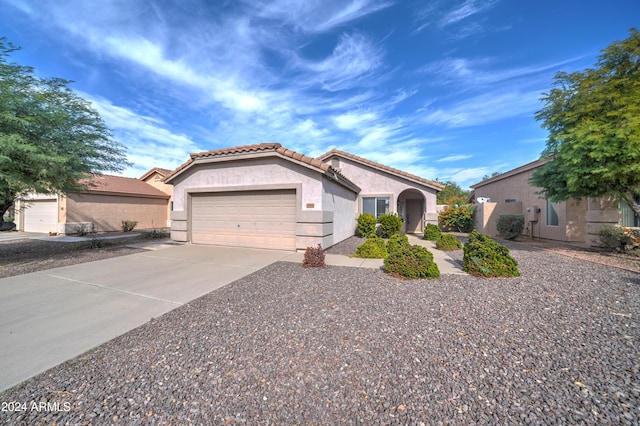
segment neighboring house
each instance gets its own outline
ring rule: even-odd
[[[596,233],[601,226],[620,224],[624,226],[638,226],[638,219],[628,205],[621,206],[612,197],[590,198],[553,203],[538,194],[542,188],[532,186],[529,182],[534,171],[544,164],[546,160],[540,159],[470,186],[473,190],[472,196],[477,202],[476,219],[476,229],[488,235],[497,236],[496,222],[501,214],[516,214],[525,216],[525,225],[524,234],[531,237],[573,242],[583,242],[596,245],[600,241]]]
[[[86,181],[87,190],[77,193],[71,193],[66,196],[56,195],[31,194],[17,201],[16,206],[18,230],[29,232],[47,232],[63,234],[77,233],[79,228],[83,227],[89,231],[101,232],[122,231],[122,220],[138,221],[136,229],[165,228],[167,223],[168,206],[170,195],[139,179],[106,175],[95,175]]]
[[[166,227],[170,227],[170,214],[173,207],[173,185],[167,184],[163,181],[171,172],[171,170],[160,168],[153,168],[139,178],[142,181],[171,196],[167,204]]]
[[[331,151],[318,158],[311,158],[287,149],[276,143],[265,143],[215,150],[192,154],[190,159],[166,177],[165,183],[174,184],[174,209],[171,213],[173,240],[206,244],[292,250],[300,250],[319,244],[327,248],[354,235],[356,220],[360,213],[367,212],[377,215],[384,213],[411,212],[418,218],[431,218],[435,215],[436,193],[443,185],[336,150]],[[410,225],[411,230],[422,229],[423,223],[417,220]]]

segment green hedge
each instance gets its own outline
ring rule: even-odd
[[[380,225],[380,236],[383,238],[389,238],[393,235],[399,233],[402,227],[402,219],[398,215],[389,213],[390,214],[382,214],[377,220]]]
[[[384,263],[386,272],[409,278],[437,278],[441,275],[437,265],[433,259],[433,254],[427,248],[416,245],[409,245],[394,251],[385,259]]]
[[[438,225],[432,224],[430,223],[425,226],[424,232],[423,239],[433,241],[437,241],[438,239],[442,234],[442,233]]]
[[[519,276],[518,265],[517,261],[510,256],[508,248],[495,242],[488,236],[480,233],[475,230],[469,234],[467,243],[464,245],[463,266],[463,270],[472,275],[487,277],[508,277]]]
[[[410,244],[407,235],[401,234],[393,234],[389,239],[387,243],[387,252],[392,253],[405,247],[410,246]]]
[[[453,250],[458,250],[462,248],[462,243],[455,235],[451,234],[442,234],[436,242],[436,248],[440,250],[446,251]]]
[[[359,215],[357,222],[357,230],[359,235],[366,238],[376,237],[376,219],[373,215],[366,213]]]
[[[364,258],[386,258],[388,254],[386,244],[384,240],[378,237],[373,237],[368,239],[356,249],[355,257]]]

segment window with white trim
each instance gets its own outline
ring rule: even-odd
[[[384,214],[389,213],[390,200],[389,197],[363,197],[362,202],[362,213],[368,213],[372,215],[377,218]]]

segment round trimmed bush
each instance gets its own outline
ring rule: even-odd
[[[433,259],[433,254],[427,248],[416,245],[409,245],[390,253],[384,262],[386,272],[409,278],[437,278],[441,275],[437,265]]]
[[[368,239],[356,249],[355,257],[364,258],[386,258],[388,254],[386,244],[384,240],[378,237],[373,237]]]
[[[424,231],[423,239],[431,241],[437,241],[438,239],[442,234],[441,230],[440,230],[439,226],[431,223],[428,223],[425,228]]]
[[[512,277],[520,275],[517,267],[518,263],[514,258],[510,256],[508,248],[492,240],[489,236],[473,231],[469,236],[467,243],[464,245],[463,266],[463,270],[471,275],[487,277]]]
[[[456,236],[452,234],[442,234],[436,242],[436,248],[443,251],[458,250],[462,248],[462,244],[460,240]]]
[[[399,233],[402,227],[402,219],[396,214],[387,213],[389,214],[382,214],[378,219],[378,223],[380,223],[380,236],[383,238],[389,238],[393,235]]]
[[[394,252],[410,245],[407,235],[401,234],[393,234],[389,239],[387,243],[387,252],[390,253]]]
[[[366,238],[376,237],[376,219],[373,215],[366,213],[359,215],[357,222],[357,230],[359,235]]]

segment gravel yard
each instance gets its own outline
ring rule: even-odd
[[[335,267],[305,269],[295,263],[276,263],[169,313],[1,394],[0,421],[7,424],[313,424],[636,424],[640,419],[640,274],[516,243],[510,245],[513,255],[520,263],[521,278],[487,279],[451,274],[432,281],[395,279],[378,270]],[[10,402],[24,404],[25,410],[8,412]],[[37,409],[32,405],[50,402],[49,409]]]

